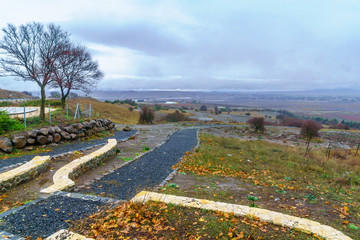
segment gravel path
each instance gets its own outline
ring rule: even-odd
[[[61,229],[65,229],[70,227],[70,221],[77,220],[83,218],[99,211],[101,207],[108,204],[99,201],[83,200],[83,199],[59,196],[51,196],[51,197],[33,204],[28,207],[2,218],[0,222],[0,229],[23,237],[33,237],[31,239],[44,238]]]
[[[45,152],[34,155],[24,155],[24,156],[5,159],[1,159],[0,162],[0,172],[6,170],[2,168],[20,163],[24,163],[30,161],[33,157],[38,156],[50,155],[51,156],[68,152],[78,150],[78,151],[95,145],[106,143],[107,139],[112,138],[117,138],[115,139],[119,141],[119,140],[127,138],[135,134],[137,132],[135,131],[127,131],[129,132],[121,131],[116,131],[113,136],[108,137],[101,139],[97,139],[89,141],[79,141],[81,140],[71,142],[70,144],[64,144],[60,146],[49,152]]]
[[[147,188],[151,188],[158,185],[163,180],[173,171],[171,167],[178,162],[185,153],[192,150],[197,145],[197,129],[185,129],[174,133],[167,142],[158,148],[135,161],[127,165],[91,184],[89,189],[83,190],[83,192],[94,193],[98,195],[103,194],[112,197],[116,199],[127,200],[135,196],[137,192]]]

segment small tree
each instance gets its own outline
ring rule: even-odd
[[[98,63],[92,59],[90,52],[84,47],[80,45],[75,46],[70,43],[62,45],[58,47],[61,49],[57,58],[53,63],[54,74],[52,76],[53,81],[51,86],[60,88],[61,94],[61,104],[62,108],[65,108],[65,103],[66,99],[69,95],[72,90],[80,90],[87,93],[91,91],[102,77],[103,77],[103,73],[99,70]]]
[[[217,115],[221,113],[221,112],[218,107],[219,106],[215,106],[214,109],[214,113]]]
[[[260,131],[260,132],[264,132],[265,130],[265,119],[262,117],[255,117],[253,118],[252,118],[247,121],[255,130],[255,132]]]
[[[206,105],[202,105],[199,110],[202,111],[207,111],[207,109]]]
[[[305,153],[306,156],[308,154],[310,141],[315,137],[318,137],[319,135],[319,131],[322,127],[321,125],[312,120],[308,120],[304,121],[303,125],[301,128],[300,135],[306,139],[307,141],[307,145]]]
[[[154,113],[153,109],[152,109],[148,107],[142,107],[140,112],[139,123],[152,123],[152,122],[154,119]]]
[[[186,121],[190,119],[184,114],[177,110],[173,113],[170,113],[168,114],[164,117],[165,121],[170,122],[175,122]]]

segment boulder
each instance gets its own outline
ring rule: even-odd
[[[61,135],[59,133],[55,133],[54,136],[54,142],[57,143],[61,140]]]
[[[77,134],[71,133],[70,135],[71,139],[76,139],[77,138]]]
[[[39,131],[42,135],[47,136],[49,133],[49,129],[47,128],[41,128]]]
[[[39,131],[37,130],[30,130],[32,131],[28,131],[29,136],[33,138],[37,138],[35,137],[37,136]]]
[[[33,138],[28,138],[27,140],[27,144],[30,144],[31,145],[35,143],[35,139]]]
[[[65,131],[61,131],[61,133],[60,133],[62,138],[67,139],[65,140],[69,140],[71,137],[69,133]]]
[[[66,132],[71,133],[75,133],[78,131],[75,129],[70,125],[71,126],[67,126],[63,128]]]
[[[48,134],[52,134],[51,135],[55,132],[55,130],[53,127],[49,127],[48,130]]]
[[[11,153],[13,150],[13,146],[10,140],[6,137],[0,137],[0,150],[5,151],[3,152]]]
[[[25,146],[27,142],[27,138],[24,136],[16,136],[12,138],[12,142],[14,146],[14,147],[19,149],[24,147]]]
[[[36,141],[39,145],[43,145],[47,143],[47,136],[42,135],[38,135],[40,136],[37,136]]]
[[[51,135],[48,135],[47,139],[47,143],[52,143],[54,139],[55,138]]]
[[[84,122],[82,122],[83,128],[88,129],[92,128],[91,127],[90,123],[86,121]]]
[[[109,126],[109,129],[111,129],[115,128],[115,124],[113,123],[112,122]]]
[[[108,126],[112,123],[109,119],[105,119],[104,122],[105,125]]]
[[[90,123],[90,128],[93,128],[98,126],[97,122],[95,120],[91,120]]]
[[[82,131],[77,135],[80,137],[84,137],[85,135],[86,134]]]
[[[55,126],[54,129],[56,133],[60,133],[61,132],[61,128],[57,126]]]
[[[24,149],[28,151],[30,151],[34,150],[34,147],[32,146],[26,146]]]
[[[128,126],[127,126],[123,128],[123,131],[131,131],[130,127]]]

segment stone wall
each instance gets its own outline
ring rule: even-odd
[[[53,177],[53,182],[54,184],[46,188],[41,190],[41,193],[45,193],[49,194],[58,191],[69,191],[73,189],[75,185],[75,181],[71,180],[77,178],[78,176],[99,165],[106,160],[107,157],[111,156],[116,154],[116,149],[117,143],[116,139],[108,139],[108,143],[104,146],[96,151],[77,159],[76,159],[57,170]]]
[[[49,127],[44,127],[39,129],[35,129],[28,131],[19,132],[8,138],[9,137],[0,136],[0,150],[8,153],[12,152],[14,148],[20,149],[25,148],[32,151],[34,145],[43,145],[56,144],[62,141],[67,140],[72,140],[87,136],[103,131],[107,131],[112,130],[116,125],[107,119],[96,119],[98,120],[85,121],[80,123],[68,124],[69,125],[62,124],[57,126]]]
[[[34,178],[46,170],[48,166],[50,160],[50,156],[38,156],[36,157],[35,157],[30,161],[25,164],[21,165],[21,166],[6,172],[0,174],[0,192],[4,192],[14,187],[22,182],[25,182],[30,180]]]

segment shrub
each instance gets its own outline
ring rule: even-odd
[[[142,107],[140,112],[139,123],[152,123],[152,122],[154,119],[154,113],[153,109],[152,109],[148,107]]]
[[[187,116],[186,115],[182,113],[177,110],[173,113],[170,113],[165,116],[164,119],[165,121],[170,122],[189,121],[187,120],[189,120]]]
[[[255,127],[255,132],[260,131],[260,132],[264,132],[265,128],[265,119],[262,117],[255,117],[250,119],[247,121],[254,129]]]
[[[319,136],[319,131],[322,127],[320,124],[312,120],[306,120],[301,128],[300,135],[305,138],[307,139],[307,146],[305,152],[305,156],[309,151],[309,147],[311,139]]]
[[[199,110],[202,111],[207,111],[207,109],[206,105],[202,105]]]
[[[342,123],[340,123],[336,124],[337,125],[330,127],[336,129],[348,130],[351,128],[347,125]]]
[[[284,117],[282,120],[280,125],[285,126],[293,127],[297,127],[301,128],[303,126],[304,122],[304,120],[296,118],[288,117]]]
[[[22,124],[19,120],[10,118],[4,111],[0,111],[0,134],[1,134],[8,131],[15,130],[19,130],[23,129],[23,125]]]
[[[310,140],[315,137],[318,137],[319,135],[319,131],[322,127],[321,125],[312,120],[308,120],[304,121],[304,122],[300,132],[301,136],[309,140],[310,138]]]

